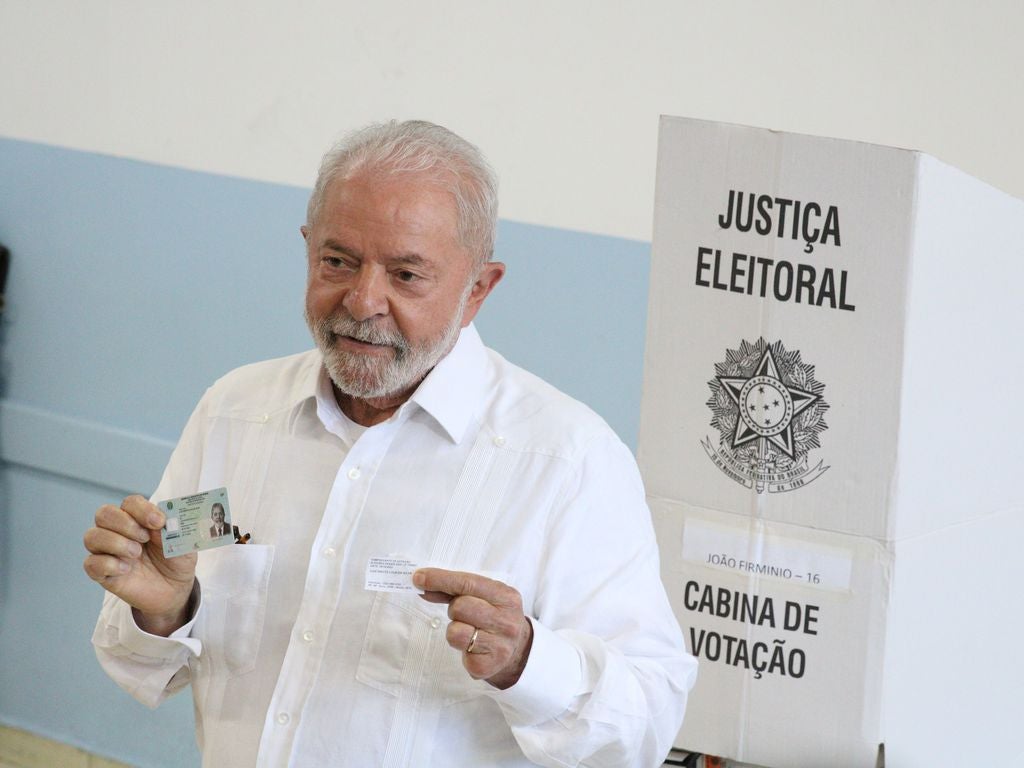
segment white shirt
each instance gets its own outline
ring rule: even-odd
[[[228,374],[206,392],[185,429],[153,499],[164,499],[227,486],[231,522],[253,542],[201,552],[197,572],[202,598],[193,621],[166,639],[139,630],[126,604],[108,593],[93,638],[100,662],[116,682],[149,707],[191,682],[204,766],[359,766],[650,766],[660,764],[675,737],[696,672],[660,582],[657,550],[639,473],[629,451],[599,416],[484,347],[471,326],[390,420],[363,430],[341,414],[317,351],[244,367]],[[516,587],[534,627],[534,642],[522,678],[505,692],[470,678],[461,665],[461,654],[445,643],[446,609],[413,595],[364,591],[368,558],[395,554],[426,564],[481,573]]]

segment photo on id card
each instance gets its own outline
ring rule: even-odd
[[[217,547],[234,542],[226,488],[219,488],[183,497],[158,502],[157,506],[165,513],[166,520],[162,533],[164,557],[172,557]]]

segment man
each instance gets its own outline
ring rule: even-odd
[[[216,501],[211,508],[211,519],[213,523],[209,530],[211,539],[223,536],[229,533],[228,527],[225,523],[225,511],[223,505]]]
[[[471,321],[506,269],[492,258],[497,206],[494,176],[476,148],[438,125],[414,122],[375,125],[356,133],[325,156],[302,230],[309,259],[305,314],[318,350],[237,369],[209,388],[189,421],[153,499],[227,486],[235,525],[251,534],[251,542],[171,559],[162,558],[159,508],[138,496],[101,508],[85,537],[87,573],[108,591],[93,640],[103,667],[123,687],[150,707],[191,682],[204,765],[225,766],[644,766],[660,764],[679,726],[695,670],[659,581],[657,551],[636,465],[627,449],[595,414],[484,347]],[[413,577],[425,595],[364,590],[368,560],[396,555],[423,565]]]

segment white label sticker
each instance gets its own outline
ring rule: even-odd
[[[814,587],[835,590],[849,590],[853,558],[851,553],[832,547],[810,543],[769,533],[730,528],[696,520],[688,520],[684,526],[682,556],[684,560],[713,568],[754,576],[804,584]]]
[[[410,560],[396,556],[388,557],[371,557],[367,565],[364,589],[372,591],[395,592],[414,592],[422,595],[422,591],[412,584],[412,573],[421,566]]]

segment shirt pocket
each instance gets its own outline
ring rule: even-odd
[[[202,592],[202,608],[192,635],[200,637],[211,665],[222,666],[232,675],[242,674],[254,669],[262,636],[267,606],[268,587],[274,552],[274,546],[247,544],[226,546],[201,553],[197,573]]]
[[[376,593],[356,672],[357,681],[397,697],[419,689],[424,696],[438,699],[441,704],[451,704],[481,695],[486,684],[472,679],[462,665],[461,654],[446,643],[446,630],[449,622],[446,605],[427,603],[413,593]]]

